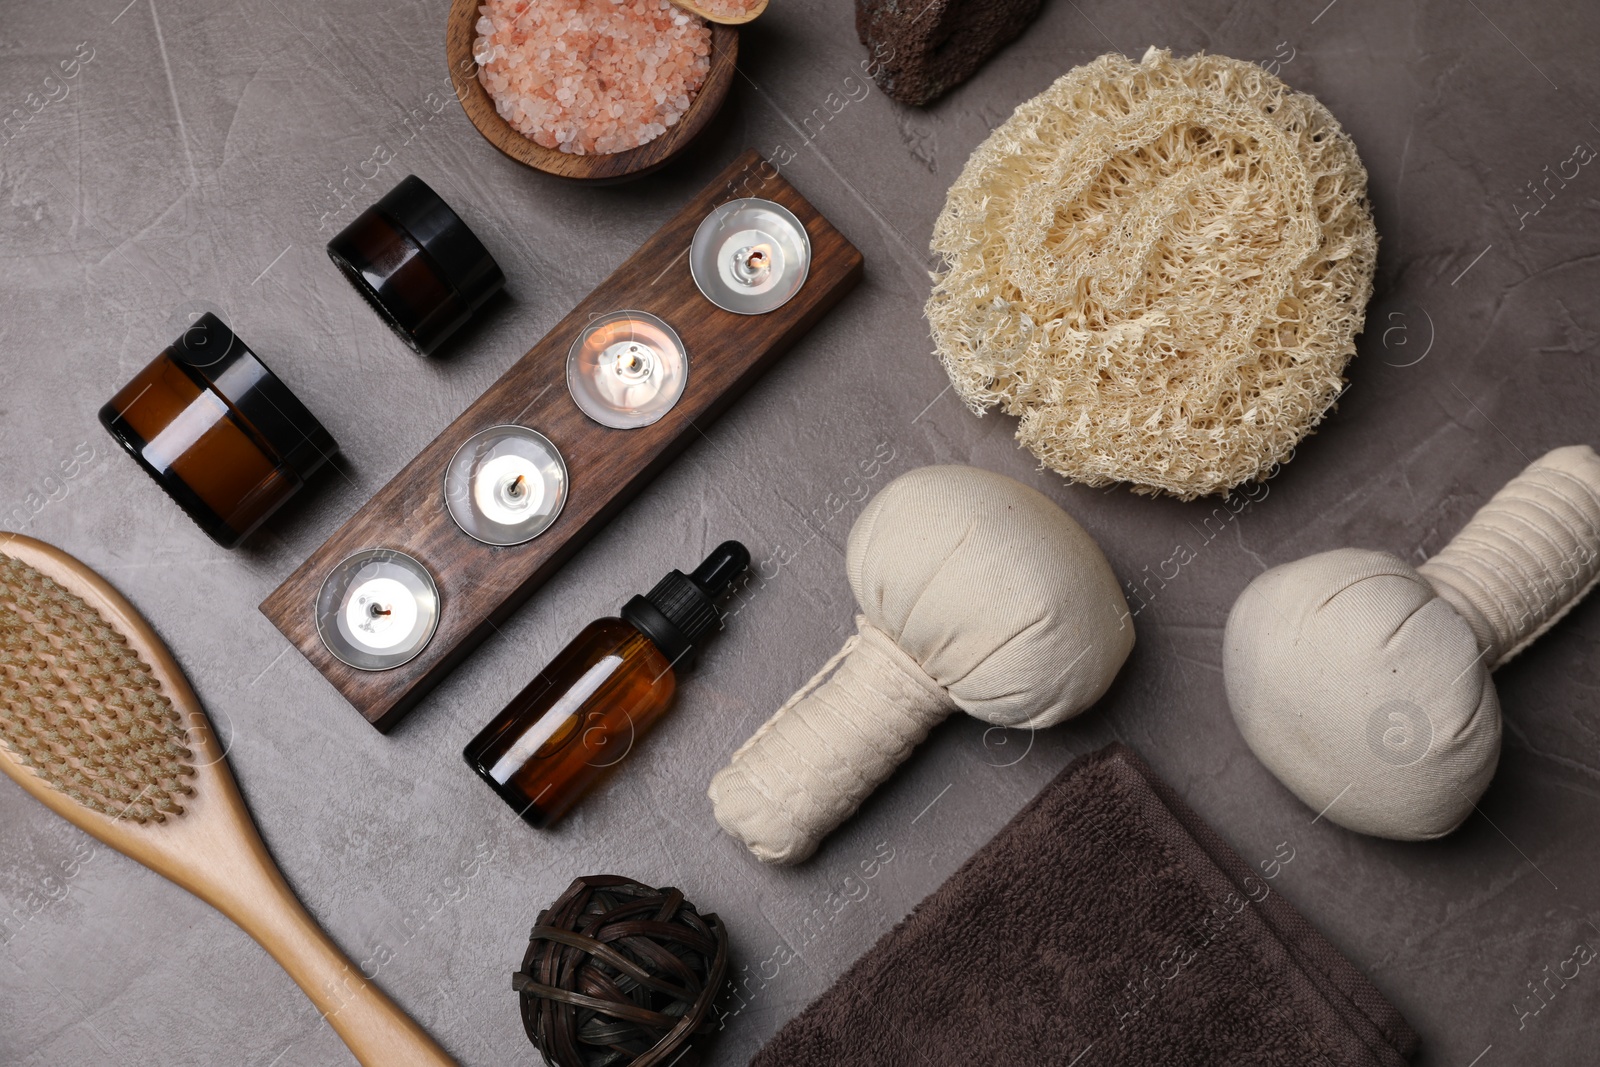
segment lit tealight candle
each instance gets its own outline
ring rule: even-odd
[[[544,496],[542,481],[537,480],[539,472],[531,461],[517,455],[502,455],[484,464],[473,488],[474,502],[481,513],[494,521],[508,525],[520,522],[536,509]]]
[[[690,270],[697,287],[715,306],[747,316],[771,312],[789,301],[800,289],[808,274],[811,250],[808,236],[802,224],[789,210],[771,201],[749,198],[727,202],[710,213],[700,224],[691,244]]]
[[[757,230],[746,230],[733,235],[724,242],[718,252],[718,266],[721,277],[729,288],[751,294],[766,292],[784,277],[784,261],[782,252],[767,235]]]
[[[641,311],[619,311],[598,318],[585,327],[569,350],[567,373],[569,391],[580,409],[596,422],[612,428],[631,429],[653,424],[661,419],[679,400],[687,383],[688,357],[680,337],[667,323],[655,316]]]
[[[414,658],[434,635],[439,619],[439,594],[431,574],[416,559],[390,549],[369,549],[351,556],[334,568],[320,589],[317,606],[317,629],[329,651],[344,663],[362,670],[382,670],[398,666]]]
[[[354,635],[367,648],[378,651],[390,650],[401,644],[415,631],[419,612],[417,599],[406,586],[392,578],[376,577],[362,582],[353,589],[345,608],[344,628]]]
[[[446,470],[445,488],[447,508],[457,525],[470,536],[491,545],[504,546],[520,544],[540,535],[554,523],[566,501],[568,482],[567,468],[555,445],[541,433],[519,425],[494,426],[473,436],[458,450]]]

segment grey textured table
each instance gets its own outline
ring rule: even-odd
[[[1600,947],[1600,663],[1600,602],[1588,602],[1498,677],[1508,730],[1501,768],[1477,815],[1444,842],[1406,845],[1365,839],[1315,819],[1250,756],[1228,716],[1219,668],[1222,621],[1236,593],[1265,566],[1350,543],[1425,557],[1504,481],[1549,447],[1596,440],[1600,175],[1587,164],[1535,215],[1531,187],[1600,136],[1599,12],[1589,4],[1335,0],[1158,3],[1052,0],[1026,35],[936,107],[908,111],[866,85],[845,0],[782,0],[742,38],[740,77],[722,122],[686,161],[645,182],[605,190],[559,183],[502,158],[472,129],[446,88],[442,2],[90,0],[6,4],[0,16],[0,105],[23,108],[61,59],[90,55],[69,90],[0,150],[0,500],[8,526],[60,545],[109,577],[165,635],[230,744],[229,758],[272,851],[312,912],[464,1064],[534,1063],[508,985],[534,914],[578,874],[615,871],[680,888],[731,926],[745,999],[714,1048],[713,1064],[740,1062],[990,836],[1072,756],[1119,738],[1133,745],[1252,862],[1289,843],[1295,856],[1274,882],[1411,1018],[1434,1067],[1593,1063],[1600,1025],[1600,975],[1588,966],[1521,1022],[1513,1003],[1584,940]],[[927,236],[948,184],[990,127],[1068,68],[1113,48],[1138,56],[1149,43],[1276,63],[1292,86],[1317,94],[1355,137],[1368,167],[1382,240],[1378,295],[1339,410],[1256,502],[1209,540],[1197,532],[1212,506],[1085,490],[1036,471],[1003,417],[973,418],[947,390],[923,324]],[[748,145],[791,160],[783,172],[866,253],[865,282],[389,738],[365,724],[255,610],[262,596],[736,152]],[[1189,546],[1196,555],[1138,615],[1139,644],[1110,696],[1075,722],[1032,738],[988,736],[975,720],[953,720],[806,866],[765,870],[715,826],[703,789],[730,751],[836,648],[852,626],[841,550],[858,502],[833,512],[859,459],[888,455],[872,485],[927,462],[976,463],[1037,485],[1080,518],[1127,578]],[[0,788],[0,1064],[343,1065],[350,1057],[267,956],[207,907],[61,822],[7,781]],[[535,833],[466,771],[459,748],[578,628],[726,536],[749,542],[769,577],[625,771],[555,832]],[[201,306],[215,306],[318,413],[345,448],[337,468],[242,551],[216,549],[108,439],[94,413]],[[508,271],[510,292],[446,361],[427,362],[406,351],[332,269],[321,248],[331,233],[408,171],[424,177],[463,213]]]

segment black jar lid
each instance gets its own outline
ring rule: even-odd
[[[462,219],[422,180],[410,174],[327,243],[328,256],[403,340],[420,354],[429,355],[504,286],[504,275],[495,260]]]
[[[339,449],[333,437],[284,383],[260,359],[220,318],[209,312],[191,324],[166,352],[200,386],[216,393],[277,453],[278,459],[305,481]]]

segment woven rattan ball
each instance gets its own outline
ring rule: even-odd
[[[1366,174],[1352,142],[1325,107],[1254,64],[1210,54],[1177,59],[1152,48],[1139,64],[1113,53],[1073,70],[1017,110],[971,155],[933,229],[932,249],[944,260],[927,307],[935,345],[957,391],[976,413],[995,407],[1022,418],[1016,437],[1048,467],[1074,481],[1097,486],[1126,482],[1142,493],[1164,491],[1186,499],[1228,490],[1283,463],[1337,399],[1372,288],[1377,238],[1366,193]]]
[[[690,1043],[716,1025],[711,1009],[726,972],[728,945],[726,930],[715,914],[700,915],[676,888],[656,889],[626,877],[603,875],[576,879],[552,906],[539,914],[521,970],[513,975],[513,988],[520,992],[523,1021],[530,1039],[553,1067],[693,1067],[699,1056]]]

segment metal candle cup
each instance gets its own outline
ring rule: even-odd
[[[368,549],[350,556],[335,567],[321,586],[316,605],[317,630],[328,650],[341,661],[360,670],[384,670],[404,664],[421,652],[436,631],[440,613],[440,600],[437,586],[428,570],[414,558],[392,549]]]
[[[642,311],[617,311],[596,319],[583,329],[570,348],[567,364],[567,379],[570,393],[580,409],[597,423],[611,428],[632,429],[658,422],[677,402],[686,386],[689,368],[687,351],[677,333],[662,319]]]
[[[468,535],[489,545],[506,546],[521,544],[541,534],[555,522],[565,503],[568,491],[568,473],[564,461],[553,442],[539,432],[519,425],[500,425],[479,432],[461,446],[450,461],[445,474],[446,505],[455,523]]]
[[[785,304],[800,290],[808,275],[811,256],[809,237],[797,217],[781,205],[763,199],[747,198],[722,204],[703,219],[692,241],[690,252],[691,275],[703,295],[719,308],[739,314],[754,315],[769,313]]]

